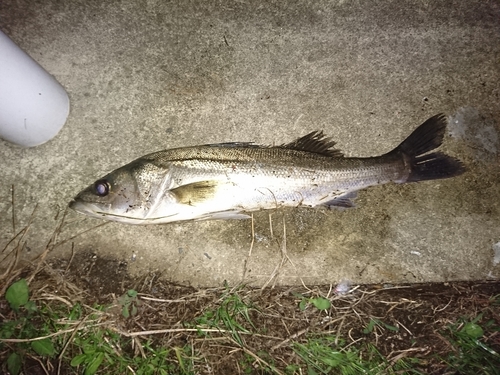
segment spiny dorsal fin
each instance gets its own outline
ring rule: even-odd
[[[314,131],[292,142],[279,146],[279,147],[302,151],[310,152],[332,157],[344,157],[341,151],[337,149],[333,148],[336,142],[332,141],[330,137],[326,137],[322,131]]]

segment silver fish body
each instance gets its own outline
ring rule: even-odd
[[[259,210],[303,206],[351,207],[356,191],[367,187],[391,182],[402,183],[453,177],[462,173],[465,169],[460,161],[433,150],[441,145],[446,127],[446,118],[442,115],[437,115],[428,120],[414,131],[407,139],[391,152],[377,157],[363,158],[346,158],[337,150],[333,148],[334,143],[321,132],[313,132],[288,144],[269,147],[255,145],[251,143],[227,143],[180,148],[161,151],[144,156],[108,174],[78,194],[70,204],[71,208],[86,215],[131,224],[156,224],[187,220],[222,219],[240,219],[249,217],[246,213]]]

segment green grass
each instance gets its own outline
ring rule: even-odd
[[[255,327],[250,318],[249,313],[254,308],[251,304],[244,301],[237,291],[230,290],[226,285],[226,290],[222,295],[217,306],[213,308],[209,308],[204,311],[202,315],[195,319],[195,324],[187,324],[187,326],[193,326],[199,329],[199,334],[205,334],[202,328],[216,328],[230,332],[231,336],[237,344],[243,346],[244,341],[241,335],[243,333],[249,334]]]
[[[155,347],[151,341],[142,342],[142,355],[134,355],[130,349],[132,340],[100,324],[103,319],[101,312],[105,310],[107,306],[96,306],[88,312],[89,308],[77,303],[70,307],[64,304],[57,305],[57,309],[44,303],[40,308],[30,299],[26,281],[21,279],[9,287],[5,297],[12,310],[13,319],[4,321],[0,326],[0,350],[9,352],[5,366],[11,375],[19,375],[23,363],[29,356],[56,361],[60,360],[71,367],[75,372],[87,375],[113,373],[128,373],[130,369],[134,369],[135,374],[141,375],[154,374],[194,374],[194,362],[198,359],[192,356],[192,349],[188,344],[181,348],[174,347],[170,348]],[[129,291],[118,299],[124,319],[136,314],[137,294],[133,291]]]
[[[2,369],[14,375],[20,374],[23,364],[30,358],[37,358],[43,363],[85,375],[119,373],[134,373],[140,375],[193,374],[205,371],[213,359],[199,351],[203,342],[227,347],[228,353],[239,352],[238,367],[243,374],[315,375],[327,374],[418,374],[425,362],[437,356],[432,353],[425,358],[412,357],[412,352],[386,358],[369,339],[371,335],[399,334],[399,327],[388,324],[379,318],[369,317],[359,339],[347,342],[346,338],[320,331],[291,339],[285,345],[293,360],[287,363],[271,350],[247,346],[252,337],[269,338],[255,322],[262,310],[253,304],[243,288],[225,288],[217,299],[204,307],[193,321],[183,323],[180,334],[192,335],[182,344],[161,344],[151,336],[131,337],[123,333],[127,322],[140,317],[142,301],[136,291],[130,290],[118,298],[114,314],[110,312],[111,305],[95,305],[91,307],[81,303],[71,303],[67,300],[31,299],[27,282],[22,278],[11,285],[4,296],[11,309],[0,326],[0,353],[6,360]],[[473,317],[461,317],[438,333],[446,340],[450,350],[438,359],[445,370],[461,374],[488,375],[499,374],[500,356],[490,344],[499,338],[500,328],[494,320],[485,318],[486,314],[479,313]],[[299,301],[295,311],[298,316],[314,316],[327,314],[332,305],[330,300],[323,297],[306,297],[296,294]],[[493,308],[498,308],[500,299],[498,295],[490,301]]]
[[[307,366],[307,372],[309,375],[324,374],[332,374],[332,373],[345,375],[358,374],[398,374],[402,372],[406,374],[421,374],[420,372],[412,369],[412,366],[418,363],[418,359],[410,358],[400,359],[393,363],[388,362],[386,358],[371,344],[355,346],[348,346],[344,339],[333,336],[322,336],[318,337],[309,337],[305,343],[295,342],[293,348]]]
[[[494,320],[484,320],[482,312],[471,320],[463,316],[456,322],[449,325],[444,333],[450,343],[453,347],[453,351],[446,357],[441,359],[448,364],[449,368],[454,370],[461,374],[469,374],[473,375],[482,374],[487,375],[500,374],[500,354],[494,350],[486,342],[486,332],[491,336],[500,334],[500,327],[496,326]]]

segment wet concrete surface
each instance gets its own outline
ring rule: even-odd
[[[448,180],[374,187],[360,193],[356,208],[342,212],[299,208],[254,214],[254,242],[251,221],[195,222],[143,227],[111,223],[91,230],[102,222],[68,212],[49,256],[69,257],[72,252],[91,252],[126,263],[133,276],[157,271],[170,281],[202,287],[244,281],[254,285],[335,283],[344,278],[360,283],[472,280],[500,277],[500,268],[494,257],[500,238],[499,140],[500,122],[500,6],[494,1],[432,3],[422,2],[251,2],[77,1],[4,1],[0,9],[0,28],[60,81],[69,93],[72,109],[67,123],[56,138],[39,147],[25,150],[0,140],[0,247],[5,247],[17,232],[31,222],[21,255],[29,260],[41,253],[60,224],[67,204],[80,190],[104,174],[140,156],[160,149],[216,142],[251,141],[264,144],[285,143],[318,128],[324,130],[348,156],[373,156],[389,151],[429,116],[442,112],[450,115],[450,133],[442,150],[463,160],[469,170],[464,175]]]

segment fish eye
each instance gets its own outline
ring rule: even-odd
[[[103,197],[107,195],[108,195],[110,189],[110,185],[108,181],[106,180],[99,180],[94,183],[94,192],[99,196]]]

